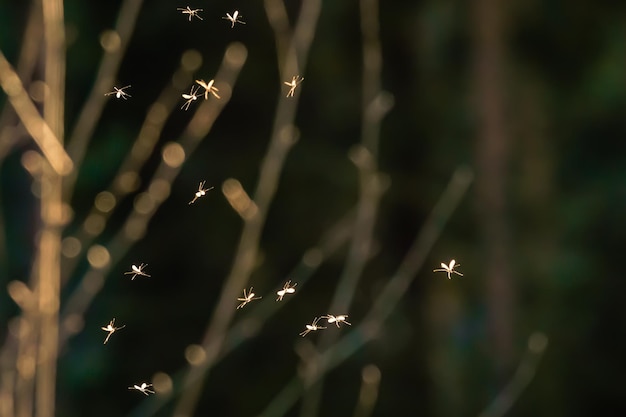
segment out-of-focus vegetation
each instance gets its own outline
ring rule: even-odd
[[[119,71],[113,71],[110,86],[132,85],[128,101],[107,97],[70,188],[63,178],[68,223],[50,226],[41,217],[48,174],[39,148],[12,109],[4,79],[0,102],[0,271],[0,416],[47,416],[165,416],[184,415],[275,416],[286,386],[303,393],[296,403],[285,407],[289,416],[445,416],[500,415],[500,405],[512,416],[560,416],[617,415],[624,409],[621,366],[626,318],[621,310],[626,284],[620,266],[626,174],[626,6],[615,2],[549,1],[320,1],[319,17],[305,15],[315,31],[309,48],[300,46],[295,68],[286,45],[303,7],[316,8],[317,0],[284,1],[288,30],[276,32],[267,14],[283,1],[229,2],[221,0],[188,4],[204,18],[190,20],[176,9],[186,3],[127,1],[140,6]],[[101,97],[96,80],[103,55],[120,50],[114,25],[128,16],[121,1],[88,2],[63,1],[65,34],[64,143],[72,156],[71,137],[90,94]],[[45,118],[48,97],[45,24],[30,25],[33,11],[56,1],[0,1],[0,49]],[[40,366],[47,317],[42,312],[38,261],[45,227],[61,234],[59,266],[60,347],[52,378]],[[280,173],[252,259],[235,257],[256,221],[254,209],[232,208],[246,192],[253,200],[267,160]],[[368,321],[424,225],[435,244],[424,244],[408,287],[381,322]],[[98,218],[91,206],[108,207],[110,186],[135,143],[147,114],[154,124],[141,134],[156,134],[154,146],[136,150],[137,181]],[[180,108],[195,79],[215,79],[223,100],[195,101],[187,112]],[[337,343],[349,354],[324,376],[322,385],[312,384],[317,355]],[[248,287],[263,298],[237,310],[233,296],[220,301],[238,272]],[[351,326],[334,327],[299,337],[306,324],[324,314],[348,314]],[[383,71],[364,75],[364,43],[375,54],[379,40]],[[362,37],[363,10],[378,10],[379,37]],[[39,381],[54,381],[55,409],[41,411]],[[218,348],[206,376],[188,383],[188,370],[213,354],[207,346]],[[441,201],[452,178],[471,179],[469,189],[455,188],[457,202]],[[291,102],[285,96],[293,67],[304,79]],[[96,278],[88,289],[93,299],[81,296],[82,284],[94,271],[105,270],[101,289]],[[154,383],[158,394],[147,397],[126,388],[145,381]],[[431,272],[455,258],[464,277]],[[114,317],[123,328],[104,345],[104,326]],[[143,262],[151,277],[132,280],[124,272]],[[299,285],[277,305],[275,294],[289,278]],[[150,220],[143,235],[126,222],[135,215]],[[233,27],[221,17],[238,9],[245,24]],[[271,161],[281,136],[286,142],[284,163]],[[201,181],[216,188],[188,205]],[[276,131],[276,123],[290,126],[289,105],[295,110],[294,129]],[[204,132],[197,136],[187,125],[196,114]],[[223,342],[220,322],[237,331]],[[376,332],[367,343],[360,343],[359,329]],[[332,250],[319,252],[330,233]],[[345,311],[329,311],[331,304],[348,306]],[[362,110],[369,93],[374,105]],[[182,147],[185,163],[175,163]]]

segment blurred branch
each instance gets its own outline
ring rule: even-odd
[[[30,6],[28,18],[21,45],[21,48],[16,67],[16,72],[20,80],[26,81],[31,79],[35,70],[43,37],[42,10],[40,1],[33,1]],[[17,141],[19,137],[25,133],[22,126],[17,122],[15,112],[9,102],[5,104],[0,115],[0,161],[3,160]],[[9,126],[15,122],[16,126]]]
[[[175,409],[174,415],[192,415],[203,387],[200,377],[207,374],[217,359],[224,343],[226,333],[235,312],[236,299],[241,290],[247,283],[256,261],[259,243],[265,220],[278,185],[279,179],[287,153],[295,142],[297,134],[294,122],[299,96],[299,89],[293,98],[282,97],[279,101],[269,145],[261,166],[256,190],[254,194],[254,201],[258,209],[255,215],[245,220],[239,243],[230,273],[226,279],[211,320],[201,344],[206,353],[206,357],[201,365],[190,368],[179,402]],[[299,74],[305,67],[306,58],[310,48],[321,8],[321,0],[305,0],[302,4],[298,21],[287,53],[283,74]]]
[[[313,382],[341,364],[365,344],[375,338],[383,324],[407,290],[410,284],[423,265],[428,254],[439,237],[451,215],[462,199],[473,179],[473,172],[468,167],[460,167],[455,172],[446,189],[442,195],[393,276],[389,280],[374,302],[373,306],[360,324],[352,329],[336,343],[326,351],[320,354],[319,365],[316,376],[310,377]],[[273,417],[284,416],[304,392],[298,376],[292,378],[274,398],[259,416],[264,417]]]
[[[356,218],[347,259],[333,296],[328,313],[337,314],[346,314],[350,307],[358,284],[372,249],[374,228],[382,194],[389,180],[378,172],[378,150],[380,138],[381,121],[392,105],[392,99],[381,90],[382,55],[379,38],[378,17],[378,0],[361,0],[360,4],[362,37],[363,38],[362,107],[361,144],[350,150],[350,158],[358,169],[360,189]],[[317,416],[322,394],[323,379],[314,375],[318,364],[308,363],[304,368],[303,377],[306,393],[303,400],[301,416],[306,417]],[[324,351],[337,339],[338,333],[325,331],[320,337],[317,350]],[[312,385],[311,378],[316,379],[316,384]],[[319,357],[315,355],[312,361]]]
[[[505,116],[505,43],[505,4],[497,0],[480,0],[473,3],[474,56],[473,79],[477,113],[476,161],[476,190],[477,214],[479,229],[482,233],[486,284],[486,297],[488,328],[492,349],[490,353],[495,367],[495,378],[498,385],[508,372],[513,356],[513,332],[514,326],[513,313],[515,304],[514,297],[513,279],[511,269],[511,233],[507,218],[509,213],[507,207],[509,154],[511,138],[506,127],[509,123]]]
[[[75,126],[67,144],[68,153],[78,168],[81,165],[88,145],[94,130],[100,118],[107,99],[104,95],[113,85],[123,58],[125,54],[141,8],[143,0],[124,0],[120,8],[115,29],[104,34],[109,38],[102,42],[105,50],[104,55],[99,67],[93,87],[79,115]],[[78,173],[78,169],[67,178],[64,185],[64,196],[67,201],[71,195]]]
[[[479,417],[501,417],[505,415],[519,398],[525,389],[533,379],[536,374],[537,368],[542,357],[548,345],[548,337],[543,333],[539,332],[535,332],[528,338],[528,348],[518,367],[510,381],[494,399],[479,415]]]
[[[364,367],[362,371],[362,380],[361,389],[359,395],[359,399],[355,410],[354,417],[369,417],[372,413],[378,398],[381,375],[380,369],[376,366],[371,364]]]
[[[61,142],[49,124],[41,116],[25,90],[23,84],[17,74],[6,59],[1,50],[0,52],[0,84],[8,97],[9,101],[15,110],[25,128],[35,141],[50,164],[57,174],[62,175],[66,175],[71,172],[73,168],[73,164],[68,155],[64,150]]]
[[[36,280],[35,293],[38,299],[39,327],[35,392],[36,396],[35,417],[55,417],[56,379],[58,348],[61,264],[60,259],[62,229],[69,219],[69,208],[62,203],[62,172],[54,172],[50,165],[44,164],[41,185],[41,214],[42,226],[39,233],[38,260],[36,264],[38,280]],[[65,28],[62,0],[43,0],[43,12],[45,59],[45,81],[49,92],[44,96],[43,109],[44,119],[51,128],[50,141],[58,141],[58,145],[62,146],[64,133],[65,75],[66,71]],[[53,162],[63,165],[64,160]]]
[[[287,13],[284,2],[283,0],[265,0],[264,2],[266,14],[271,27],[274,32],[274,36],[276,44],[277,55],[279,74],[281,79],[286,79],[289,77],[282,71],[284,65],[290,38],[291,38],[291,31]]]

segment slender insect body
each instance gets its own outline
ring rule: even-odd
[[[222,98],[216,93],[220,90],[214,86],[214,80],[212,79],[207,83],[203,80],[196,80],[196,81],[200,86],[204,88],[204,97],[206,101],[208,98],[209,93],[211,94],[218,99]]]
[[[128,387],[128,389],[132,390],[136,390],[143,393],[144,395],[149,396],[147,395],[156,393],[154,391],[149,389],[152,385],[153,384],[148,384],[144,382],[140,385],[133,385],[132,387]]]
[[[232,16],[228,13],[226,13],[226,16],[222,18],[228,20],[231,22],[231,28],[234,28],[235,23],[245,24],[246,23],[238,19],[243,16],[240,16],[238,12],[239,11],[235,10]]]
[[[296,282],[292,287],[291,284],[291,280],[288,280],[284,285],[282,289],[277,292],[278,297],[275,301],[281,301],[286,294],[290,294],[295,293],[295,288],[298,284]]]
[[[194,203],[197,199],[206,195],[206,192],[211,190],[215,187],[212,187],[205,189],[204,188],[206,181],[202,181],[199,185],[198,190],[195,194],[195,197],[188,203],[189,205]]]
[[[194,16],[200,20],[204,19],[197,13],[204,10],[202,9],[191,9],[189,5],[185,8],[178,8],[176,9],[182,12],[182,14],[188,14],[189,18],[188,20],[191,21]]]
[[[107,332],[108,332],[108,334],[103,344],[106,344],[111,336],[114,332],[121,329],[125,327],[125,325],[118,327],[114,327],[115,322],[115,318],[113,318],[106,327],[101,327],[101,329]]]
[[[238,309],[242,308],[251,301],[260,299],[263,297],[255,297],[255,293],[253,291],[252,293],[253,287],[250,287],[250,289],[247,293],[245,288],[243,291],[243,298],[237,298],[238,301],[241,301],[241,304],[236,308]]]
[[[132,275],[131,280],[134,280],[138,275],[147,277],[151,277],[152,276],[148,274],[143,271],[147,264],[142,263],[138,266],[134,265],[131,265],[131,271],[128,271],[123,274],[130,275]]]
[[[109,92],[104,94],[106,95],[105,96],[115,95],[117,99],[121,98],[127,101],[127,97],[132,97],[130,94],[125,92],[124,90],[131,87],[131,84],[120,88],[114,87],[114,91]]]
[[[198,99],[198,95],[197,94],[200,87],[196,87],[192,86],[192,87],[189,94],[182,94],[182,97],[187,100],[181,107],[181,109],[188,110],[188,109],[192,102]]]
[[[457,271],[453,268],[460,266],[460,264],[456,264],[456,262],[453,258],[447,266],[445,263],[441,263],[442,268],[438,269],[434,269],[433,272],[446,272],[449,280],[450,278],[451,280],[451,274],[456,274],[460,276],[464,275],[458,271]]]
[[[329,324],[335,323],[337,327],[341,327],[338,324],[342,322],[348,325],[351,325],[351,323],[347,322],[346,318],[347,320],[348,315],[340,315],[336,316],[332,315],[327,315],[322,317],[326,318]]]
[[[306,329],[298,335],[304,337],[309,333],[312,331],[316,331],[322,329],[326,329],[326,327],[318,326],[317,322],[318,323],[320,319],[324,317],[324,316],[320,317],[316,317],[311,324],[309,324],[305,325]]]
[[[299,75],[295,75],[290,82],[284,82],[284,84],[290,87],[286,97],[293,97],[295,93],[295,90],[297,87],[304,79],[303,76],[301,79]]]

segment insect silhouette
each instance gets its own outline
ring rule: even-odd
[[[243,291],[243,298],[237,298],[237,300],[242,302],[237,308],[237,309],[242,308],[247,304],[252,301],[255,300],[262,298],[263,297],[254,297],[256,293],[252,292],[253,288],[254,287],[250,287],[250,289],[248,293],[247,293],[245,288]]]
[[[132,97],[130,94],[125,92],[124,90],[131,87],[131,85],[129,85],[120,88],[114,87],[114,91],[109,92],[104,94],[106,95],[105,96],[115,95],[117,99],[121,98],[127,101],[127,97]]]
[[[113,318],[106,327],[101,327],[101,329],[107,332],[108,332],[108,334],[103,344],[106,344],[111,336],[114,332],[121,329],[125,327],[125,325],[118,327],[113,326],[115,322],[115,318]]]
[[[152,276],[148,274],[143,271],[147,264],[142,263],[138,266],[134,265],[131,265],[131,271],[128,271],[123,274],[130,275],[132,275],[131,280],[134,280],[138,275],[147,277],[151,277]]]
[[[448,265],[441,263],[442,268],[438,269],[434,269],[433,272],[446,272],[449,280],[450,278],[451,280],[451,275],[452,273],[456,274],[460,276],[464,275],[453,268],[460,266],[460,264],[456,264],[456,262],[453,258]]]
[[[317,324],[321,318],[325,317],[323,316],[321,317],[316,317],[311,324],[307,324],[305,327],[307,328],[302,332],[298,334],[303,337],[305,336],[312,331],[316,331],[320,329],[326,329],[326,327],[318,326]]]
[[[238,19],[241,17],[242,17],[237,10],[235,10],[232,16],[228,13],[226,13],[226,16],[221,18],[231,21],[231,28],[234,28],[235,23],[245,24],[246,23]]]

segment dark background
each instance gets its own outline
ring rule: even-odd
[[[375,416],[477,416],[508,382],[525,353],[529,335],[539,330],[550,340],[533,380],[514,403],[509,416],[580,416],[624,413],[625,284],[619,244],[624,241],[626,60],[626,3],[603,1],[503,1],[503,80],[494,80],[502,96],[508,154],[502,162],[506,196],[504,212],[509,233],[507,264],[510,274],[512,320],[506,324],[512,335],[513,356],[503,372],[494,365],[497,355],[488,330],[494,294],[487,291],[488,249],[475,188],[471,187],[450,220],[422,269],[377,338],[327,376],[319,415],[349,416],[357,402],[363,366],[375,363],[382,375]],[[200,341],[232,261],[242,223],[218,189],[189,206],[200,179],[217,188],[228,178],[237,178],[250,193],[254,189],[280,95],[285,93],[276,65],[275,43],[261,1],[218,1],[190,3],[191,8],[203,8],[203,19],[190,22],[175,9],[187,5],[172,1],[145,2],[115,85],[133,84],[129,101],[110,99],[93,135],[71,203],[74,214],[68,237],[86,215],[97,193],[105,189],[131,146],[150,104],[169,80],[185,50],[197,49],[204,59],[196,77],[205,79],[215,72],[228,43],[240,41],[248,48],[248,59],[223,114],[175,180],[170,196],[151,221],[146,236],[115,266],[84,318],[85,328],[62,350],[57,374],[58,417],[131,415],[145,398],[125,388],[160,372],[174,374],[185,366],[184,348]],[[364,271],[349,318],[354,325],[368,311],[376,293],[396,268],[455,170],[464,164],[481,172],[477,156],[480,140],[475,60],[477,27],[483,23],[475,16],[476,1],[380,1],[380,23],[383,60],[382,87],[394,96],[395,105],[382,123],[379,167],[390,179],[375,227],[376,252]],[[358,177],[347,151],[360,140],[362,59],[358,0],[325,0],[303,81],[296,122],[301,138],[289,154],[261,241],[261,259],[249,282],[258,294],[270,299],[300,259],[358,200]],[[294,351],[305,323],[326,311],[346,257],[345,247],[329,259],[256,336],[219,362],[207,378],[196,415],[250,416],[258,414],[298,369],[298,357]],[[19,163],[24,151],[37,148],[28,137],[17,139],[0,160],[0,198],[3,231],[0,264],[0,288],[15,280],[27,281],[35,250],[38,202],[30,191],[32,179]],[[68,30],[66,120],[69,131],[92,86],[102,53],[98,36],[114,24],[120,2],[66,1],[65,16]],[[17,59],[28,11],[27,2],[0,0],[0,47],[11,63]],[[161,137],[160,145],[178,138],[193,109],[173,112]],[[4,290],[0,294],[0,336],[20,310]],[[131,208],[132,195],[110,220],[100,243],[105,245]],[[430,271],[455,257],[464,276],[449,280]],[[147,262],[152,278],[131,281],[123,274],[131,263]],[[102,327],[113,317],[126,326],[104,347]],[[219,17],[238,8],[246,24],[233,28]],[[160,159],[159,147],[140,174],[148,180]],[[86,262],[62,293],[65,298],[86,267]],[[287,1],[292,22],[301,1]],[[238,312],[235,319],[254,313],[255,303]],[[172,415],[169,404],[156,415]]]

